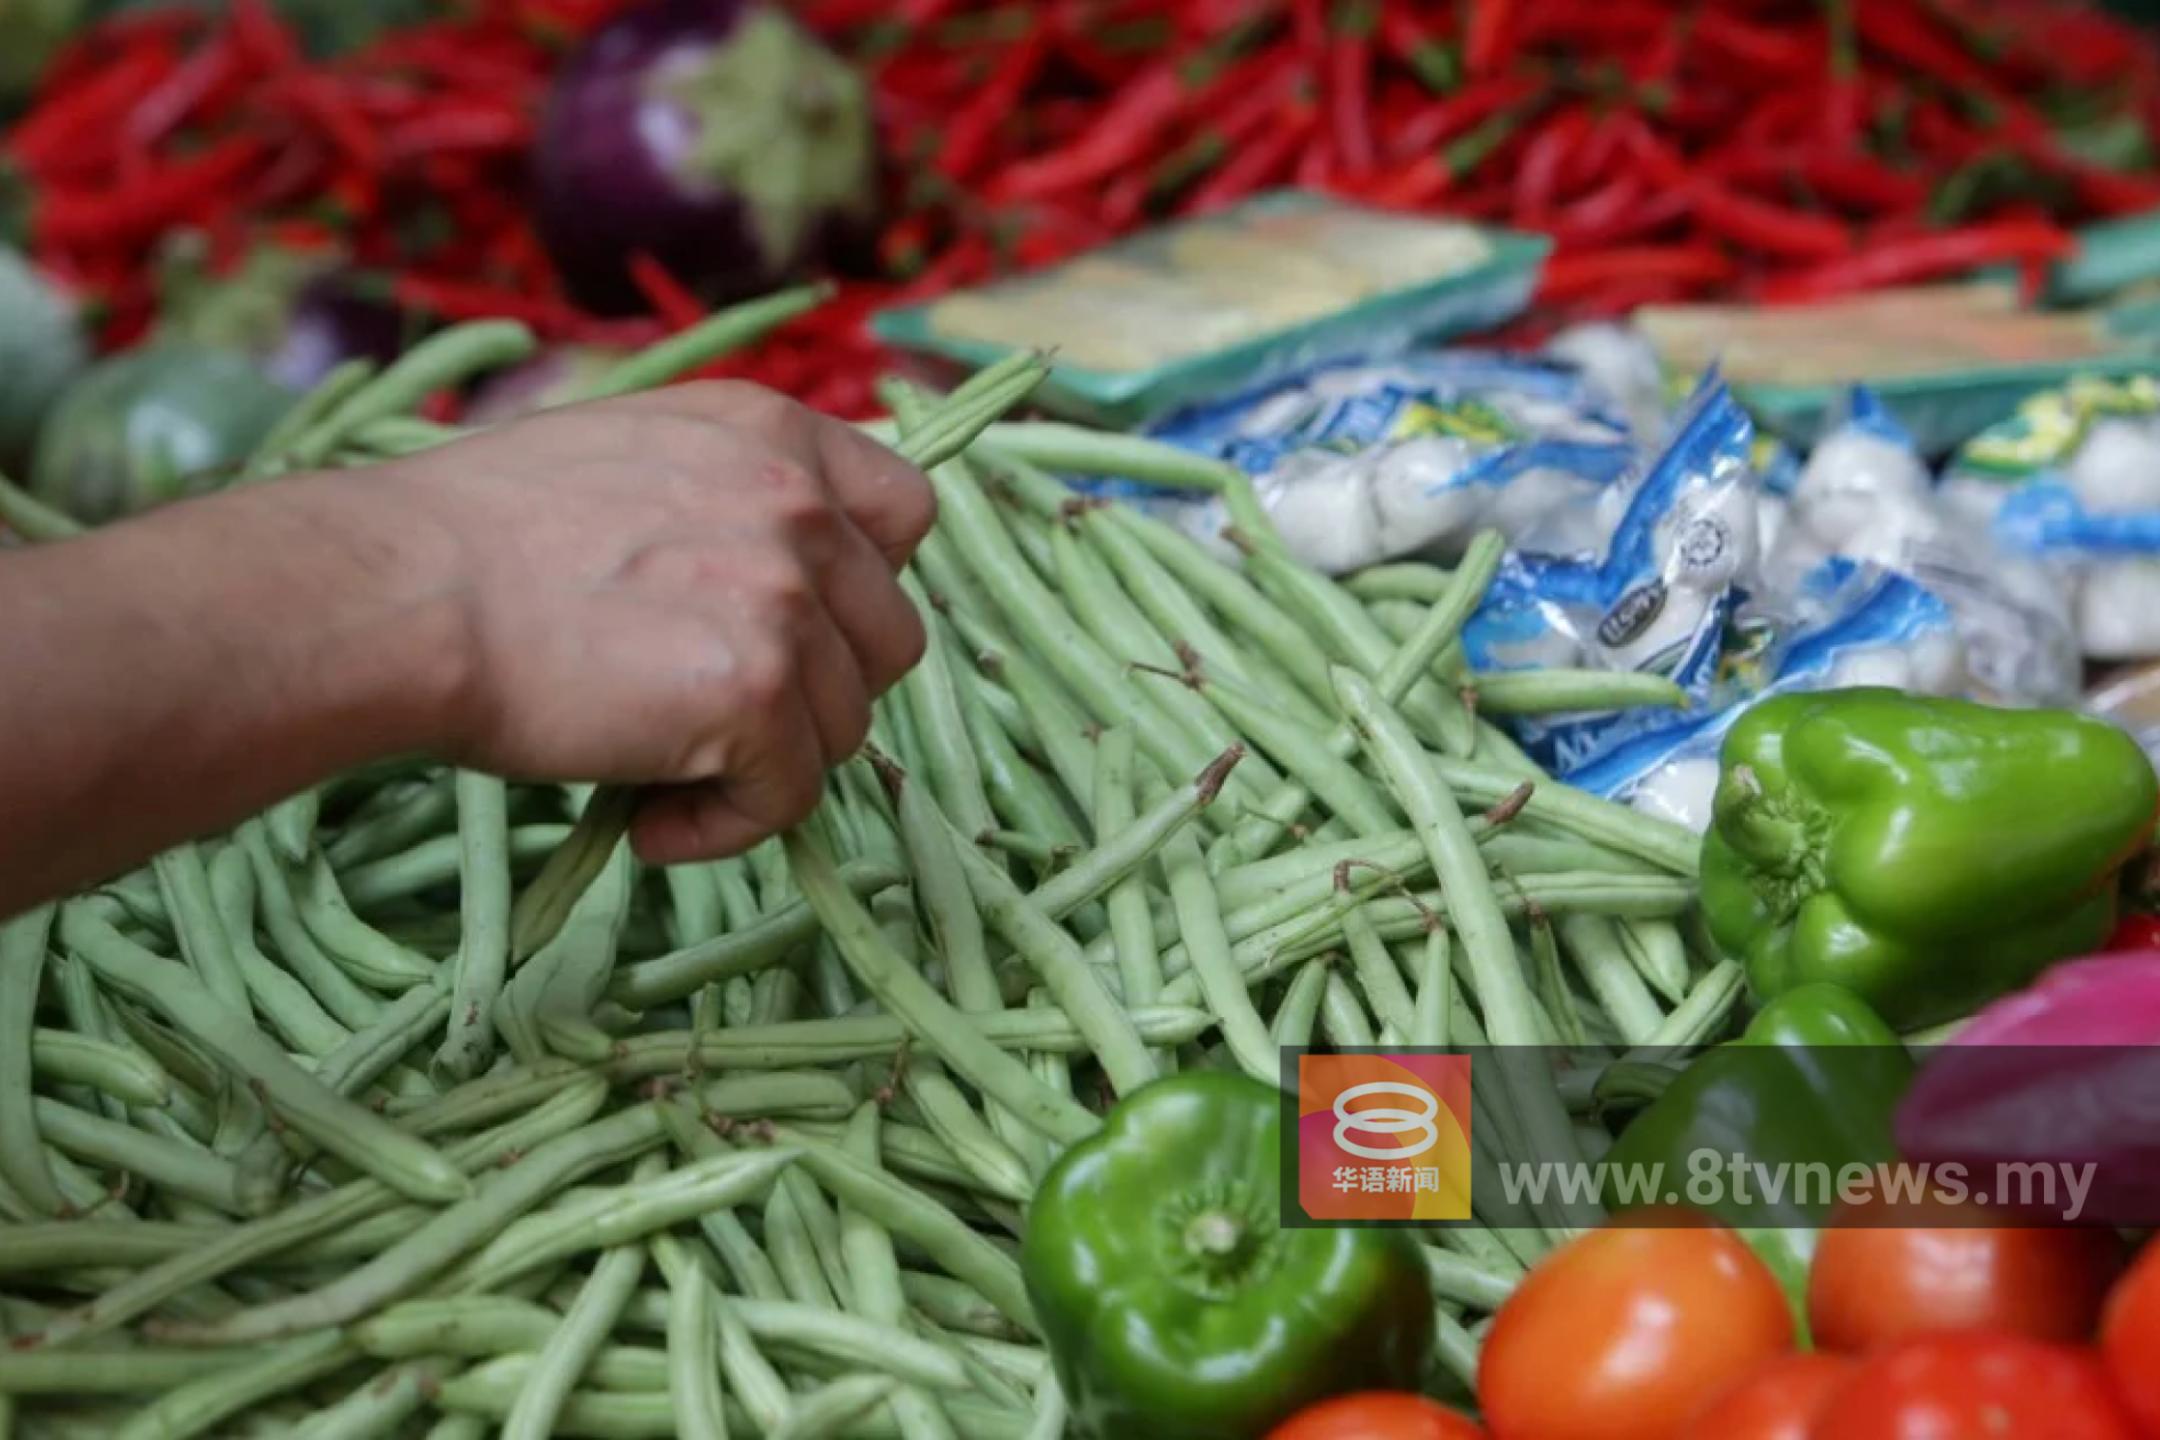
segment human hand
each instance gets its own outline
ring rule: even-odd
[[[915,468],[850,427],[752,385],[689,385],[540,415],[355,479],[358,484],[397,486],[401,510],[449,539],[453,593],[469,651],[448,726],[450,759],[505,775],[635,783],[656,787],[634,822],[633,842],[644,859],[663,864],[737,853],[808,815],[820,798],[825,771],[861,746],[872,702],[921,657],[923,623],[895,577],[934,519],[933,492]]]

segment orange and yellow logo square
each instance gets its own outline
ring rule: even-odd
[[[1297,1058],[1297,1182],[1301,1208],[1316,1221],[1459,1221],[1471,1219],[1471,1062],[1468,1054],[1410,1053],[1301,1054]]]

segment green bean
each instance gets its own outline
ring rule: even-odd
[[[1676,1004],[1684,1000],[1691,977],[1685,945],[1676,925],[1668,921],[1637,919],[1622,921],[1619,926],[1619,937],[1622,948],[1638,973],[1664,998]]]
[[[1122,590],[1112,570],[1097,556],[1084,548],[1069,527],[1057,524],[1050,532],[1060,595],[1105,651],[1124,658],[1128,665],[1181,672],[1185,667],[1181,656]],[[1203,743],[1218,751],[1242,745],[1242,737],[1213,707],[1186,689],[1157,687],[1149,696],[1168,718]],[[1249,772],[1240,775],[1240,787],[1256,800],[1279,784],[1281,777],[1257,758]]]
[[[569,1394],[616,1326],[644,1271],[647,1255],[644,1245],[635,1242],[604,1250],[569,1309],[540,1348],[531,1381],[511,1409],[502,1429],[502,1440],[543,1440],[553,1432],[554,1424]],[[636,1180],[651,1183],[664,1168],[664,1158],[647,1154],[633,1171]]]
[[[182,958],[197,979],[219,1003],[243,1015],[250,1013],[249,995],[239,963],[219,917],[212,894],[207,867],[197,846],[185,843],[157,856],[153,866],[167,915],[171,918]]]
[[[670,1286],[688,1283],[693,1275],[712,1291],[709,1302],[717,1338],[717,1359],[728,1388],[736,1394],[761,1433],[769,1432],[783,1422],[793,1403],[785,1382],[759,1348],[732,1299],[712,1287],[702,1268],[690,1262],[687,1249],[672,1236],[660,1235],[653,1241],[653,1251]]]
[[[114,1221],[72,1218],[55,1221],[19,1221],[0,1228],[0,1275],[18,1275],[97,1266],[139,1267],[154,1264],[217,1239],[226,1229],[221,1225],[132,1220]]]
[[[218,1424],[265,1400],[299,1389],[346,1366],[354,1353],[339,1332],[329,1330],[306,1335],[263,1350],[242,1363],[215,1369],[168,1392],[135,1413],[115,1435],[115,1440],[178,1440],[212,1431]]]
[[[1623,1042],[1631,1047],[1645,1044],[1660,1030],[1666,1019],[1624,952],[1617,923],[1602,916],[1577,914],[1559,918],[1560,935],[1575,965],[1604,1014],[1610,1019]]]
[[[1425,755],[1402,720],[1362,676],[1346,668],[1336,671],[1338,690],[1370,753],[1426,844],[1434,872],[1446,897],[1450,924],[1460,937],[1492,1042],[1501,1049],[1503,1071],[1510,1067],[1509,1047],[1535,1046],[1540,1037],[1533,1015],[1533,999],[1523,976],[1503,909],[1469,829],[1446,785],[1425,762]],[[1524,1122],[1543,1154],[1565,1159],[1573,1149],[1572,1131],[1548,1084],[1541,1087],[1526,1065],[1503,1079],[1503,1092],[1525,1111]]]
[[[1339,972],[1330,968],[1320,999],[1318,1026],[1323,1036],[1335,1047],[1371,1047],[1377,1043],[1370,1018],[1356,993]]]
[[[326,857],[317,852],[306,867],[297,896],[300,918],[312,937],[333,960],[357,980],[376,989],[397,992],[433,982],[437,967],[429,959],[393,942],[354,914]]]
[[[454,791],[458,819],[457,846],[460,893],[461,940],[457,954],[448,1033],[431,1062],[431,1070],[444,1079],[470,1079],[489,1063],[494,1053],[493,1010],[504,983],[509,963],[510,867],[506,785],[500,779],[461,769],[455,774]]]
[[[65,540],[87,533],[89,528],[69,515],[28,493],[0,473],[0,524],[26,542],[39,544]]]
[[[1221,496],[1233,523],[1248,530],[1256,540],[1274,540],[1274,531],[1247,475],[1236,467],[1206,458],[1170,444],[1135,434],[1110,433],[1066,424],[1040,421],[991,425],[982,435],[986,451],[1016,458],[1047,472],[1106,475],[1174,488],[1201,489]]]
[[[371,1440],[405,1433],[406,1423],[429,1405],[432,1394],[453,1368],[447,1361],[430,1358],[392,1367],[360,1384],[341,1401],[294,1428],[294,1440]]]
[[[486,1440],[492,1428],[478,1415],[455,1413],[439,1418],[431,1429],[427,1431],[424,1440]],[[440,1383],[436,1387],[439,1396]]]
[[[718,1361],[712,1284],[702,1272],[686,1265],[669,1278],[670,1305],[667,1326],[668,1387],[678,1434],[693,1440],[726,1440],[728,1429]]]
[[[927,642],[922,660],[901,682],[900,693],[911,712],[928,779],[944,811],[971,837],[997,829],[997,823],[983,786],[982,777],[934,615],[912,577],[903,575],[902,582],[910,598],[923,610]]]
[[[1699,1045],[1713,1035],[1729,1015],[1744,990],[1745,975],[1737,962],[1722,959],[1698,978],[1684,1000],[1670,1012],[1645,1043],[1645,1049]]]
[[[796,901],[768,913],[751,928],[618,969],[610,982],[609,998],[631,1009],[648,1009],[695,993],[704,984],[762,970],[777,963],[820,932],[819,914],[806,902]],[[851,896],[870,894],[900,882],[904,877],[887,866],[851,861],[839,869],[839,880]]]
[[[1226,779],[1248,758],[1243,750],[1235,747],[1215,757],[1195,778],[1148,805],[1145,811],[1111,833],[1097,826],[1100,844],[1045,881],[1028,896],[1030,902],[1053,919],[1062,918],[1089,901],[1098,898],[1135,871],[1184,829],[1187,821],[1213,804],[1224,788]],[[1099,757],[1096,781],[1103,784]],[[1128,762],[1126,770],[1129,785],[1132,771]]]
[[[612,975],[635,887],[635,865],[626,842],[621,844],[545,946],[503,987],[492,1016],[505,1044],[519,1060],[531,1063],[550,1051],[589,1061],[603,1060],[612,1048],[612,1039],[599,1028],[597,1010]]]
[[[427,1219],[396,1245],[322,1289],[248,1308],[212,1323],[169,1326],[172,1338],[188,1343],[225,1344],[274,1338],[321,1326],[345,1323],[411,1291],[565,1184],[644,1152],[660,1139],[660,1121],[650,1105],[640,1105],[538,1144],[514,1166],[488,1174],[474,1195]]]
[[[1682,709],[1690,703],[1686,692],[1668,677],[1648,672],[1549,668],[1536,670],[1483,672],[1466,678],[1480,711],[1489,715],[1534,715],[1641,708]]]
[[[1462,1386],[1474,1393],[1477,1381],[1479,1342],[1455,1318],[1443,1312],[1436,1316],[1435,1355],[1445,1370]]]
[[[1128,1006],[1152,1004],[1163,982],[1145,882],[1136,875],[1128,875],[1111,886],[1108,897],[1111,941],[1122,981],[1123,999]],[[1131,732],[1113,727],[1098,740],[1095,776],[1093,827],[1098,837],[1122,836],[1131,830],[1135,818],[1134,749]],[[1056,906],[1044,905],[1055,915]]]
[[[1157,707],[1127,681],[1122,669],[1067,612],[1063,603],[1025,563],[995,509],[970,471],[956,463],[932,471],[941,506],[941,521],[965,561],[1033,657],[1055,673],[1101,724],[1127,724],[1152,760],[1170,774],[1195,774],[1210,757],[1210,747],[1163,717]]]
[[[763,1191],[795,1156],[782,1148],[766,1151],[730,1153],[703,1160],[635,1184],[598,1190],[553,1212],[532,1215],[506,1225],[452,1281],[464,1294],[491,1289],[551,1262],[591,1250],[624,1245],[717,1206],[735,1204]]]
[[[796,1167],[782,1172],[774,1188],[787,1194],[808,1240],[810,1257],[823,1278],[830,1305],[839,1306],[850,1285],[838,1214],[834,1206],[812,1178]]]
[[[40,1028],[31,1032],[27,1049],[33,1073],[57,1085],[79,1085],[132,1106],[162,1109],[173,1099],[171,1077],[148,1056],[139,1051],[71,1031]]]
[[[781,1143],[800,1151],[798,1162],[837,1200],[873,1218],[897,1236],[914,1243],[957,1278],[973,1286],[1016,1323],[1033,1329],[1033,1315],[1017,1265],[1007,1254],[927,1194],[894,1179],[835,1146],[782,1125],[775,1128]]]
[[[971,670],[954,674],[966,731],[976,748],[992,810],[1015,831],[990,832],[977,841],[1013,852],[1018,836],[1039,842],[1039,853],[1029,855],[1039,872],[1051,870],[1084,844],[1082,833],[1058,788],[1024,756],[990,712],[982,696],[993,688],[987,679]]]
[[[373,911],[394,906],[424,890],[462,880],[462,833],[433,836],[403,851],[363,861],[341,874],[340,883],[348,902],[357,909]],[[507,883],[510,865],[524,865],[543,859],[568,836],[571,827],[556,821],[505,828],[501,852]]]
[[[1575,997],[1569,989],[1562,971],[1558,944],[1551,918],[1537,909],[1527,913],[1529,940],[1529,969],[1534,978],[1533,994],[1539,1003],[1542,1024],[1550,1029],[1553,1044],[1572,1050],[1586,1049],[1589,1043]]]
[[[288,864],[303,865],[312,849],[319,816],[322,796],[319,788],[311,787],[290,796],[273,806],[263,818],[274,848]]]
[[[242,1214],[247,1208],[239,1199],[239,1180],[232,1163],[206,1150],[198,1150],[162,1136],[130,1128],[40,1096],[34,1101],[36,1127],[41,1138],[68,1155],[105,1169],[132,1174],[152,1184],[228,1214]]]
[[[36,908],[0,925],[0,1177],[32,1210],[49,1215],[63,1214],[68,1208],[45,1159],[32,1089],[36,1010],[55,911],[50,905]]]
[[[1311,796],[1318,796],[1331,812],[1361,834],[1381,834],[1395,829],[1398,823],[1383,792],[1343,758],[1293,726],[1269,698],[1248,694],[1234,684],[1212,679],[1203,682],[1200,690],[1263,749],[1275,757],[1294,778],[1288,786],[1279,786],[1253,817],[1240,825],[1239,834],[1257,838],[1232,843],[1235,854],[1257,857],[1296,816],[1288,812],[1293,796],[1300,813]],[[1280,825],[1274,822],[1277,815],[1287,815]]]
[[[1513,823],[1480,836],[1480,844],[1489,863],[1497,871],[1515,874],[1578,871],[1604,871],[1631,875],[1658,874],[1658,868],[1634,857],[1627,856],[1590,841],[1567,836],[1529,833]]]
[[[1027,1161],[992,1130],[934,1059],[916,1058],[907,1066],[906,1090],[921,1109],[930,1133],[944,1144],[972,1182],[994,1195],[1024,1204],[1034,1191]]]
[[[63,908],[60,926],[71,948],[91,964],[103,979],[148,1002],[254,1088],[279,1117],[340,1158],[420,1201],[443,1203],[469,1193],[466,1180],[432,1148],[318,1083],[248,1022],[219,1004],[186,970],[141,950],[77,903]]]
[[[833,292],[829,285],[809,285],[783,290],[723,309],[608,369],[576,395],[579,400],[605,399],[664,386],[733,351],[750,345],[771,331],[827,302]]]
[[[376,365],[372,360],[358,357],[339,363],[280,417],[263,436],[242,466],[241,480],[262,479],[276,473],[286,461],[287,454],[294,442],[375,377]]]
[[[987,921],[1028,964],[1085,1036],[1118,1094],[1128,1094],[1157,1076],[1157,1066],[1127,1014],[1107,992],[1077,942],[1015,886],[1006,875],[983,856],[963,847],[959,861]]]
[[[976,1025],[991,1017],[966,1015],[943,998],[896,954],[838,876],[820,845],[798,830],[786,836],[786,852],[798,884],[855,975],[910,1033],[915,1034],[975,1086],[1048,1135],[1067,1142],[1093,1132],[1097,1121],[1077,1105],[1047,1092],[1017,1061],[983,1037]]]
[[[1270,1028],[1270,1040],[1278,1051],[1310,1045],[1331,967],[1331,957],[1323,955],[1304,962],[1297,972],[1279,1004]],[[1279,1074],[1274,1083],[1280,1083]]]
[[[787,1421],[772,1434],[772,1440],[831,1440],[848,1432],[850,1426],[884,1404],[893,1394],[896,1385],[887,1376],[851,1375],[830,1382],[799,1397]]]
[[[583,1066],[567,1060],[553,1059],[530,1066],[513,1066],[476,1079],[440,1095],[389,1101],[386,1112],[398,1118],[401,1127],[422,1138],[462,1133],[523,1112],[578,1083],[596,1078]]]
[[[243,1354],[194,1350],[134,1347],[80,1352],[0,1351],[0,1392],[18,1396],[138,1394],[169,1390],[203,1376],[206,1371],[224,1370],[246,1359]]]
[[[341,875],[356,866],[404,851],[444,830],[453,821],[456,809],[455,786],[456,772],[446,772],[422,781],[387,786],[375,793],[370,802],[348,820],[343,830],[324,844],[324,852]]]
[[[1376,683],[1400,648],[1357,602],[1327,578],[1287,558],[1263,549],[1247,557],[1247,568],[1257,582],[1287,608],[1304,616],[1338,660]],[[1393,701],[1418,732],[1450,754],[1468,755],[1475,746],[1472,714],[1459,697],[1448,694],[1429,678],[1430,661],[1414,670],[1407,686]],[[1457,575],[1469,575],[1473,569],[1468,556]]]
[[[1450,943],[1445,929],[1433,925],[1425,934],[1421,950],[1414,1012],[1408,1038],[1411,1045],[1438,1047],[1449,1044],[1458,1000],[1449,959]]]
[[[172,1297],[248,1263],[393,1208],[398,1197],[378,1180],[364,1180],[303,1200],[263,1220],[224,1232],[214,1243],[181,1252],[106,1292],[94,1301],[55,1320],[41,1336],[41,1343],[56,1347],[102,1334],[168,1302]],[[462,1169],[479,1169],[543,1143],[591,1119],[605,1099],[606,1086],[595,1077],[558,1081],[546,1101],[523,1117],[450,1149],[450,1156]]]
[[[1219,1019],[1233,1058],[1250,1074],[1270,1085],[1280,1081],[1281,1057],[1234,964],[1213,884],[1196,840],[1188,833],[1173,836],[1164,849],[1162,864],[1175,909],[1179,933],[1207,1005]]]
[[[538,342],[525,326],[515,321],[481,321],[452,327],[420,343],[366,384],[356,389],[310,429],[292,440],[288,459],[295,470],[318,466],[349,437],[373,421],[413,411],[434,391],[461,383],[480,373],[518,363],[533,354]]]
[[[295,1052],[313,1057],[330,1053],[349,1038],[351,1032],[330,1015],[293,974],[261,953],[254,929],[258,895],[254,871],[244,848],[236,843],[221,850],[209,865],[212,897],[240,970],[253,1009]]]
[[[1357,986],[1369,1008],[1382,1024],[1393,1026],[1406,1038],[1415,1027],[1415,1003],[1398,969],[1362,908],[1353,908],[1343,916],[1341,927]]]
[[[877,1322],[898,1326],[905,1315],[905,1302],[900,1285],[898,1263],[891,1238],[874,1219],[851,1206],[842,1205],[839,1218],[848,1285],[842,1292],[843,1306]],[[937,1400],[921,1387],[903,1386],[891,1392],[889,1413],[905,1440],[946,1440],[955,1433]],[[844,1149],[855,1159],[873,1170],[879,1166],[881,1114],[874,1102],[866,1102],[850,1120]]]
[[[1696,875],[1701,839],[1689,830],[1558,783],[1537,783],[1519,814],[1597,842],[1619,852],[1649,861],[1665,872],[1687,878]],[[1497,805],[1510,799],[1525,782],[1520,774],[1483,761],[1428,755],[1427,767],[1464,801],[1476,805]]]
[[[1201,672],[1270,694],[1297,721],[1324,729],[1330,714],[1309,698],[1288,675],[1263,655],[1245,652],[1222,631],[1182,583],[1127,526],[1095,509],[1082,510],[1078,523],[1122,577],[1126,590],[1165,637],[1197,658]]]
[[[238,830],[235,843],[245,852],[254,878],[257,902],[264,927],[283,962],[338,1023],[354,1029],[372,1024],[382,1014],[382,1001],[364,991],[319,947],[306,927],[284,871],[278,864],[261,823],[252,821]]]
[[[1489,587],[1504,553],[1504,543],[1495,532],[1481,532],[1470,544],[1443,597],[1426,613],[1416,631],[1390,652],[1384,637],[1347,623],[1337,641],[1357,654],[1360,666],[1370,670],[1379,699],[1391,705],[1410,696],[1437,656],[1453,642]],[[1244,858],[1256,858],[1274,846],[1282,831],[1303,809],[1308,798],[1300,787],[1291,786],[1270,797],[1256,816],[1238,830],[1233,853]],[[1357,606],[1321,582],[1304,580],[1294,566],[1277,565],[1278,581],[1306,591],[1315,610],[1344,620]],[[1358,739],[1346,724],[1331,732],[1322,742],[1326,753],[1344,761],[1358,753]],[[1443,702],[1434,714],[1435,722],[1452,735],[1460,708]]]
[[[1451,576],[1447,570],[1421,562],[1394,562],[1370,566],[1344,579],[1344,587],[1359,598],[1368,602],[1388,600],[1411,601],[1429,604],[1439,600],[1449,587]]]

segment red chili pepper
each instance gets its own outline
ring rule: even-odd
[[[1368,0],[1337,0],[1329,49],[1328,101],[1334,154],[1347,178],[1356,178],[1372,173],[1378,160],[1370,123],[1372,40],[1377,15]]]
[[[1714,285],[1729,282],[1739,273],[1736,264],[1726,255],[1712,245],[1698,243],[1675,246],[1620,248],[1574,254],[1559,254],[1547,259],[1541,272],[1537,292],[1541,299],[1564,300],[1615,284],[1654,281],[1680,285]]]
[[[264,143],[250,134],[225,138],[196,156],[170,164],[127,193],[48,193],[41,197],[33,219],[34,236],[40,246],[92,244],[122,247],[144,243],[207,199],[220,198],[264,158]]]
[[[1204,213],[1236,202],[1275,179],[1290,166],[1318,119],[1312,106],[1300,103],[1282,111],[1270,133],[1252,140],[1195,192],[1185,207],[1189,212]]]
[[[1714,6],[1703,6],[1694,13],[1693,32],[1706,48],[1719,53],[1725,61],[1740,67],[1742,74],[1767,77],[1792,76],[1820,69],[1824,52],[1813,36],[1794,28],[1754,25]],[[1875,3],[1896,3],[1896,0],[1875,0]]]
[[[161,46],[133,51],[73,90],[41,104],[6,137],[5,150],[15,163],[34,172],[93,145],[101,150],[113,143],[126,111],[173,72],[179,61],[171,47]]]
[[[1411,124],[1392,136],[1388,145],[1391,159],[1410,162],[1429,153],[1437,146],[1466,133],[1501,111],[1532,101],[1542,93],[1542,87],[1529,77],[1511,76],[1469,83],[1451,98],[1423,109]]]
[[[1771,278],[1761,288],[1761,299],[1772,302],[1793,302],[1824,298],[1861,290],[1933,279],[1995,264],[2058,259],[2076,250],[2075,238],[2054,225],[2026,220],[1983,224],[1892,241],[1873,240],[1859,253],[1831,264]]]
[[[230,90],[241,76],[241,55],[226,36],[214,36],[136,102],[121,126],[123,153],[146,154],[221,93]]]
[[[1412,73],[1426,90],[1440,96],[1452,92],[1460,82],[1460,64],[1455,51],[1428,31],[1420,18],[1407,5],[1382,3],[1379,12],[1380,35],[1389,54]]]
[[[1527,144],[1515,175],[1513,201],[1516,221],[1535,230],[1548,227],[1559,194],[1563,170],[1586,137],[1592,123],[1587,112],[1579,107],[1568,107],[1550,119]]]
[[[1049,57],[1050,34],[1047,28],[1036,23],[1000,63],[996,74],[952,119],[936,162],[938,171],[952,180],[964,180],[977,171],[1001,127],[1010,123],[1012,112]]]
[[[1000,200],[1011,201],[1040,198],[1094,182],[1136,159],[1159,128],[1168,123],[1185,104],[1186,93],[1175,67],[1166,62],[1155,65],[1128,84],[1083,135],[1064,149],[1007,167],[991,184],[990,193]]]
[[[322,74],[297,74],[270,93],[275,99],[284,101],[307,116],[347,161],[364,175],[378,176],[383,168],[382,145],[378,136],[348,100],[332,77]]]
[[[1632,173],[1624,172],[1616,175],[1602,187],[1562,208],[1553,219],[1551,229],[1562,244],[1587,247],[1611,242],[1630,217],[1639,214],[1648,188],[1642,178]]]
[[[449,151],[522,152],[533,138],[533,124],[525,115],[490,105],[445,105],[385,129],[382,137],[383,163],[393,169],[417,158]]]
[[[1485,163],[1519,129],[1525,116],[1522,111],[1506,111],[1488,118],[1438,152],[1422,156],[1391,174],[1385,174],[1362,192],[1362,198],[1390,208],[1415,209],[1428,206]]]
[[[640,252],[632,256],[627,267],[630,278],[652,309],[671,330],[684,330],[699,323],[706,316],[706,307],[656,259],[647,253]]]
[[[1465,38],[1465,67],[1468,74],[1479,77],[1490,74],[1508,64],[1514,40],[1515,20],[1513,0],[1467,0],[1468,9]]]
[[[232,0],[230,7],[230,33],[236,47],[249,63],[267,72],[282,73],[298,69],[303,63],[300,49],[282,20],[270,7],[266,0]]]
[[[1821,260],[1845,256],[1853,249],[1853,237],[1845,225],[1827,217],[1749,197],[1704,178],[1688,190],[1691,209],[1706,228],[1718,236],[1762,254],[1788,258]]]

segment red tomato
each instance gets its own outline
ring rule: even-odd
[[[1478,1378],[1480,1408],[1496,1440],[1667,1440],[1718,1396],[1793,1343],[1792,1311],[1772,1273],[1736,1233],[1705,1221],[1697,1228],[1628,1228],[1626,1217],[1564,1245],[1535,1268],[1502,1307],[1482,1349]]]
[[[1486,1432],[1472,1420],[1423,1396],[1398,1392],[1368,1392],[1337,1397],[1306,1409],[1269,1433],[1268,1440],[1487,1440]]]
[[[1684,1433],[1683,1440],[1808,1440],[1812,1423],[1852,1374],[1856,1363],[1848,1357],[1815,1352],[1787,1354],[1772,1360],[1703,1412]]]
[[[1825,1350],[1868,1351],[1921,1334],[1949,1330],[1987,1330],[2067,1342],[2085,1342],[2093,1336],[2109,1286],[2120,1266],[2120,1243],[2106,1231],[1957,1225],[1937,1228],[1830,1227],[1820,1237],[1809,1275],[1808,1314],[1815,1345]]]
[[[1866,1359],[1816,1418],[1811,1440],[2061,1440],[2136,1440],[2137,1433],[2094,1351],[2012,1334],[1960,1332],[1910,1340]]]
[[[2126,1276],[2117,1285],[2106,1307],[2102,1328],[2101,1350],[2120,1394],[2148,1432],[2160,1436],[2160,1243],[2148,1243]]]

